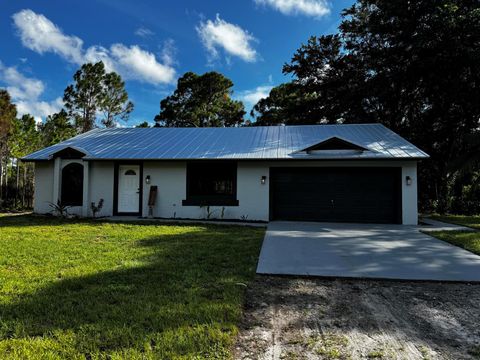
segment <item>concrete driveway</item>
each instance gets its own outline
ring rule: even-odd
[[[480,281],[480,257],[469,252],[420,232],[420,230],[454,230],[467,228],[435,222],[427,226],[383,225],[295,222],[270,222],[261,251],[257,272],[262,274],[303,275],[313,276],[375,278],[415,280],[466,281]]]

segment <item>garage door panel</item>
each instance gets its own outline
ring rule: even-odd
[[[325,221],[399,223],[401,215],[400,182],[400,168],[271,168],[271,213],[273,219],[286,220],[302,220]]]

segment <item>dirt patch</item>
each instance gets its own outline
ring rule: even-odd
[[[480,284],[468,284],[378,281],[362,280],[332,280],[257,276],[248,291],[244,320],[235,350],[237,359],[480,359]]]

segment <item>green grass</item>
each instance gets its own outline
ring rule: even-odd
[[[478,255],[480,255],[480,232],[476,231],[436,231],[432,232],[427,232],[427,234],[431,235],[439,239],[460,247]]]
[[[473,216],[457,215],[433,215],[429,217],[435,220],[436,220],[454,224],[456,224],[469,227],[480,230],[480,215]]]
[[[0,359],[222,359],[231,357],[231,348],[238,330],[237,325],[241,316],[246,284],[253,278],[264,229],[233,226],[193,225],[161,225],[150,223],[117,223],[90,221],[71,221],[22,215],[18,216],[0,216]]]
[[[429,232],[425,231],[429,234],[437,238],[452,244],[458,246],[478,255],[480,255],[480,231],[439,231]],[[473,216],[455,215],[432,215],[431,218],[439,221],[466,226],[475,229],[480,230],[480,215]]]

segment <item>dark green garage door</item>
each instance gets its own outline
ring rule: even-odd
[[[270,168],[271,176],[270,191],[271,207],[270,212],[272,220],[292,220],[338,222],[396,223],[401,223],[401,168],[337,168]]]

